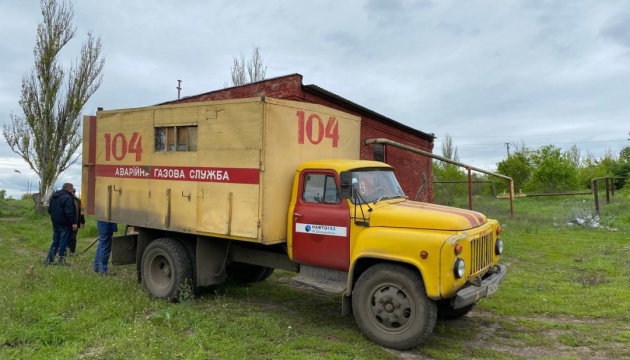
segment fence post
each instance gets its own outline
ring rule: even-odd
[[[593,179],[592,182],[591,188],[592,188],[594,196],[595,207],[596,213],[599,217],[600,213],[600,209],[599,204],[598,193],[597,180]]]
[[[472,195],[472,185],[471,168],[467,168],[468,174],[468,186],[469,204],[469,210],[472,210],[473,208]]]
[[[611,179],[607,177],[605,180],[606,198],[606,204],[609,205],[610,203],[610,188],[609,184],[611,181]]]

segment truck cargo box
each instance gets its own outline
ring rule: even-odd
[[[104,111],[84,118],[83,182],[82,189],[87,212],[101,220],[150,228],[270,244],[284,242],[287,237],[287,212],[295,169],[301,162],[317,159],[359,159],[360,143],[360,118],[322,105],[263,98],[206,102]]]

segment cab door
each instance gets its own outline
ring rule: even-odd
[[[297,200],[293,210],[292,243],[293,260],[299,263],[313,266],[342,271],[348,271],[350,259],[350,219],[348,202],[339,198],[339,180],[336,172],[323,170],[304,170],[301,175],[298,190]]]

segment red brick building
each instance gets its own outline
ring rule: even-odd
[[[315,85],[302,85],[302,74],[292,74],[235,87],[222,89],[167,102],[160,105],[205,101],[234,99],[261,96],[320,104],[361,117],[361,140],[377,138],[384,138],[432,153],[435,136],[410,127],[384,116]],[[433,201],[433,192],[431,180],[431,159],[427,157],[394,147],[380,144],[370,145],[363,144],[361,150],[361,159],[384,161],[393,166],[397,177],[405,193],[410,199],[422,201]]]

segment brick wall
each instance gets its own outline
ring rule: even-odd
[[[259,96],[265,96],[274,98],[298,101],[303,101],[302,76],[297,74],[287,76],[248,84],[236,87],[227,88],[168,102],[161,105],[169,104],[184,103],[206,101],[234,99],[247,98]]]
[[[415,134],[387,123],[378,120],[356,110],[349,108],[311,91],[305,91],[302,85],[302,76],[298,74],[286,76],[230,88],[210,92],[165,103],[166,104],[245,98],[259,96],[321,104],[333,108],[361,117],[361,139],[384,138],[426,151],[433,152],[433,142]],[[394,167],[396,175],[405,193],[410,199],[414,200],[431,202],[433,198],[433,190],[431,172],[431,158],[386,145],[385,150],[385,162]],[[361,159],[374,160],[373,145],[365,145],[362,142],[360,154]]]

